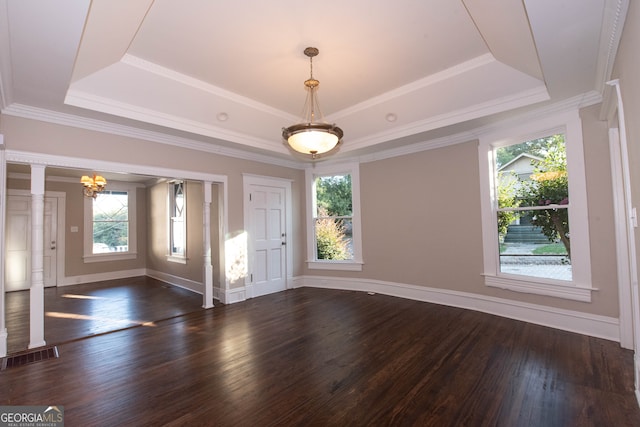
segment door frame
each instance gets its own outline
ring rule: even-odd
[[[66,202],[66,193],[57,191],[45,191],[44,197],[56,198],[57,200],[56,248],[56,268],[55,285],[49,287],[57,287],[65,275],[64,267],[65,269],[65,224]],[[7,189],[7,204],[9,196],[24,196],[31,197],[31,193],[29,190],[11,189]]]
[[[252,186],[256,185],[279,188],[283,189],[285,194],[285,227],[286,233],[285,258],[285,289],[291,289],[293,284],[292,280],[293,276],[293,248],[292,201],[292,180],[283,178],[272,177],[243,173],[243,205],[244,229],[247,233],[246,245],[247,255],[247,272],[253,271],[254,265],[254,255],[251,248],[253,247],[250,230],[251,224],[250,216],[251,210],[249,199]],[[253,298],[253,287],[249,273],[244,278],[244,288],[245,298]]]

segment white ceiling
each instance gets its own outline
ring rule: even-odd
[[[337,123],[346,133],[338,157],[346,157],[428,141],[491,123],[515,112],[565,100],[597,97],[609,75],[623,21],[624,0],[367,0],[328,0],[312,3],[295,0],[260,1],[152,0],[0,0],[0,106],[3,114],[43,117],[51,121],[64,117],[67,124],[89,118],[148,131],[161,132],[181,143],[194,141],[206,149],[243,150],[288,160],[292,156],[281,140],[281,129],[299,121],[305,97],[303,81],[309,77],[309,59],[302,53],[306,46],[318,47],[321,53],[314,59],[314,77],[320,80],[319,99],[326,121]]]

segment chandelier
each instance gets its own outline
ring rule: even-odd
[[[82,176],[80,181],[84,186],[83,190],[84,196],[89,197],[96,198],[98,194],[104,190],[106,186],[107,182],[105,178],[99,175],[93,174],[93,177],[87,176]]]
[[[319,52],[318,48],[308,47],[304,50],[304,54],[310,59],[310,78],[303,83],[308,90],[303,112],[302,122],[282,129],[282,136],[287,142],[292,149],[300,153],[311,155],[311,159],[316,159],[318,155],[329,152],[340,144],[343,136],[343,131],[334,124],[325,123],[319,105],[316,92],[319,85],[319,81],[313,78],[313,57],[317,56]],[[316,115],[320,117],[320,121],[316,121]]]

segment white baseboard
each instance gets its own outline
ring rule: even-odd
[[[288,285],[292,288],[309,287],[370,292],[473,310],[591,336],[620,342],[619,321],[615,318],[498,298],[449,290],[367,279],[359,279],[317,276],[298,276],[289,279]],[[57,286],[64,286],[147,275],[174,285],[202,294],[202,283],[147,269],[130,270],[66,277]],[[232,304],[248,299],[247,290],[243,287],[231,289],[214,288],[214,298],[225,304]]]
[[[539,305],[457,291],[366,279],[360,279],[314,276],[301,276],[293,280],[294,287],[309,287],[370,292],[478,311],[522,321],[618,342],[620,341],[619,322],[617,318],[603,316]]]
[[[246,291],[244,287],[239,288],[229,289],[214,288],[214,298],[219,300],[222,304],[231,304],[244,301],[247,299]]]
[[[146,269],[134,269],[132,270],[126,270],[92,274],[76,276],[68,276],[58,280],[57,286],[61,287],[87,283],[118,279],[142,276],[146,276]]]
[[[190,291],[203,295],[203,283],[165,273],[149,269],[146,270],[146,275],[153,278]]]

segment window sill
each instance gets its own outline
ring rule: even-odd
[[[96,254],[84,255],[83,258],[84,263],[91,263],[100,262],[115,261],[135,259],[137,258],[137,253],[133,252],[127,252],[125,253],[114,253]]]
[[[362,271],[362,267],[363,263],[355,261],[350,262],[338,261],[307,261],[308,269],[325,270],[350,271]]]
[[[167,258],[166,258],[168,262],[172,262],[182,264],[187,264],[187,258],[182,256],[171,255],[167,255]]]
[[[578,286],[569,282],[562,282],[550,280],[549,281],[539,280],[530,280],[527,278],[520,278],[515,276],[507,275],[495,276],[497,275],[485,275],[485,286],[494,287],[518,292],[548,296],[584,302],[591,302],[591,292],[599,290],[596,288]]]

